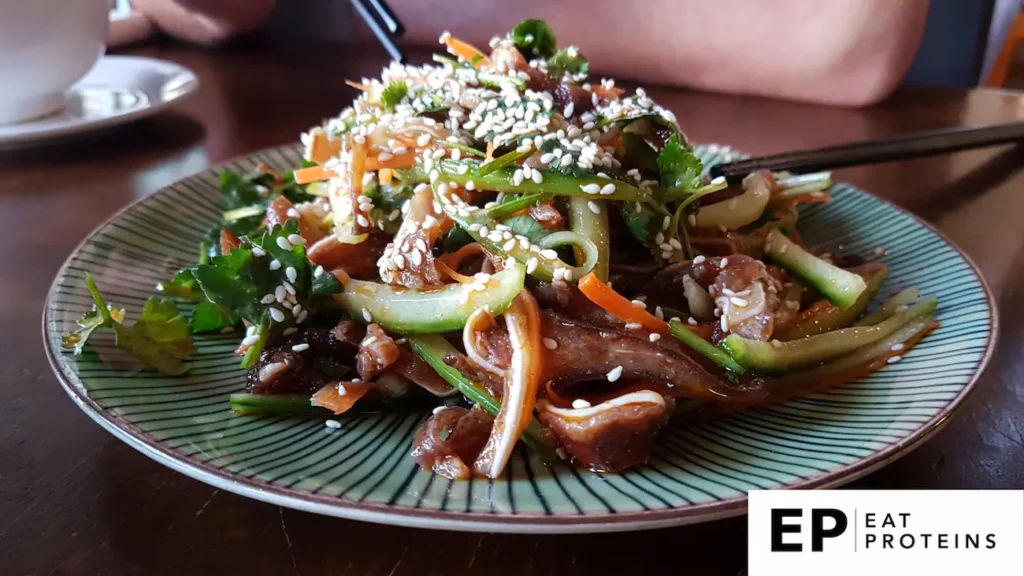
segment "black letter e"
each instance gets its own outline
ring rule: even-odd
[[[800,525],[786,524],[783,521],[784,518],[799,518],[803,515],[801,509],[772,509],[771,514],[771,552],[802,552],[802,544],[798,543],[785,543],[782,541],[784,533],[800,533],[801,529]]]

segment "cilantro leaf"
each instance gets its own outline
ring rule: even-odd
[[[389,83],[383,90],[380,97],[381,105],[387,109],[394,109],[408,93],[408,86],[404,80],[397,80]]]
[[[203,294],[190,268],[180,270],[169,282],[162,282],[157,284],[157,290],[162,293],[187,300],[194,301],[199,301],[203,299]]]
[[[657,163],[660,175],[660,181],[663,188],[668,189],[680,189],[691,190],[699,188],[702,183],[703,164],[681,141],[677,132],[668,140],[658,156]]]
[[[652,146],[642,138],[634,134],[627,132],[622,132],[622,140],[626,157],[629,161],[630,165],[634,166],[644,173],[659,173],[658,158],[658,154]]]
[[[526,19],[512,30],[512,38],[519,51],[527,58],[548,58],[554,53],[557,45],[557,40],[554,33],[547,23],[542,20],[532,19]]]
[[[208,300],[204,300],[193,311],[191,323],[192,330],[197,333],[216,331],[226,327],[231,327],[236,325],[240,321],[238,317],[222,307]]]
[[[653,214],[651,210],[643,206],[639,213],[635,212],[635,203],[622,203],[620,213],[630,233],[644,246],[649,246],[650,242],[650,225]]]
[[[536,244],[540,239],[549,234],[548,230],[542,227],[538,222],[528,215],[520,215],[505,220],[501,223],[509,227],[510,231],[513,235],[521,235],[527,237],[531,243]]]
[[[548,59],[547,63],[548,67],[548,74],[557,79],[561,79],[566,73],[574,77],[581,76],[585,77],[589,72],[589,62],[579,51],[574,45],[570,47],[560,50]]]
[[[172,300],[153,296],[147,301],[137,321],[130,327],[123,324],[124,312],[108,305],[91,276],[87,273],[85,277],[85,283],[94,301],[94,309],[80,320],[78,329],[62,338],[62,344],[64,348],[73,350],[76,355],[81,353],[91,334],[96,330],[104,327],[113,329],[115,333],[115,345],[131,354],[144,365],[155,368],[163,374],[176,375],[186,371],[181,361],[195,353],[188,321],[180,312]]]

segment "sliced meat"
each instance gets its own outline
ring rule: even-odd
[[[540,224],[544,228],[548,230],[563,230],[565,227],[565,218],[552,203],[539,203],[530,207],[528,211],[530,216]]]
[[[222,228],[220,234],[220,247],[221,255],[227,255],[235,248],[240,246],[240,238],[230,230],[226,228]]]
[[[370,324],[366,330],[366,334],[359,344],[359,351],[356,357],[356,367],[360,377],[364,382],[368,382],[386,369],[399,359],[401,350],[391,337],[386,334],[382,328],[376,324]]]
[[[746,338],[764,341],[770,340],[775,328],[775,317],[780,308],[781,302],[777,295],[783,284],[770,274],[764,263],[748,256],[736,254],[725,258],[712,258],[713,265],[718,267],[719,272],[709,290],[715,301],[716,307],[722,319],[719,325],[719,332],[733,332]]]
[[[539,281],[529,277],[526,282],[530,290],[542,308],[553,310],[567,317],[597,326],[619,328],[625,327],[623,322],[595,304],[574,286],[562,285]]]
[[[675,405],[674,400],[652,391],[640,391],[626,394],[592,407],[577,409],[557,408],[544,399],[538,402],[539,420],[550,429],[573,460],[596,472],[616,472],[647,461],[657,432],[668,420]]]
[[[451,353],[445,356],[444,361],[446,364],[458,370],[471,380],[483,386],[493,396],[498,399],[502,398],[504,389],[504,381],[488,371],[478,366],[462,354]]]
[[[474,462],[486,443],[494,420],[481,409],[477,407],[470,409],[459,407],[449,407],[435,414],[422,424],[415,436],[411,455],[421,467],[451,479],[468,479],[471,475],[471,467],[466,464]]]
[[[410,202],[410,208],[392,242],[388,244],[381,257],[376,261],[380,278],[386,283],[419,290],[440,287],[442,280],[434,264],[433,247],[447,218],[440,210],[435,210],[435,203],[433,194],[428,186],[422,186],[414,194]]]
[[[401,349],[399,358],[388,368],[393,372],[402,376],[415,383],[435,396],[444,397],[453,395],[458,392],[448,384],[430,365],[414,354],[405,349]]]
[[[298,220],[300,233],[307,242],[307,246],[312,245],[324,238],[324,234],[320,231],[318,222],[298,211],[292,203],[285,196],[280,196],[269,203],[266,214],[267,228],[277,225],[283,225],[289,220]]]
[[[340,270],[357,279],[368,280],[377,278],[377,270],[375,263],[382,255],[391,238],[383,232],[372,232],[364,242],[356,244],[343,243],[333,234],[325,237],[308,248],[307,255],[310,261],[331,272]]]
[[[662,338],[656,342],[650,342],[646,331],[622,330],[597,327],[548,311],[542,311],[542,334],[556,343],[555,349],[546,349],[544,360],[545,372],[542,381],[552,380],[557,383],[606,379],[609,372],[621,368],[620,378],[643,378],[668,385],[670,396],[724,400],[738,393],[711,372],[699,361],[691,357],[681,343],[672,338]]]
[[[286,339],[277,345],[263,350],[258,360],[247,374],[247,391],[256,394],[310,394],[327,384],[336,382],[349,372],[354,363],[353,349],[342,344],[330,330],[314,328],[302,331]],[[300,343],[309,343],[309,348],[300,352],[292,351],[292,346]]]

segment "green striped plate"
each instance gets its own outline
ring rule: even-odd
[[[913,285],[939,298],[938,318],[943,324],[900,362],[857,382],[781,405],[757,409],[698,425],[675,425],[663,431],[650,463],[621,475],[599,475],[561,465],[547,468],[522,451],[513,457],[504,479],[453,482],[419,469],[408,454],[413,433],[429,413],[412,412],[342,418],[342,429],[332,430],[315,420],[235,416],[228,408],[228,394],[243,389],[243,372],[234,353],[239,334],[201,336],[187,375],[175,379],[119,367],[115,356],[103,363],[93,351],[76,358],[60,351],[60,338],[92,304],[81,278],[90,271],[109,299],[136,314],[157,283],[194,260],[200,238],[220,220],[217,170],[209,170],[181,181],[126,208],[88,237],[63,266],[50,291],[44,314],[44,339],[55,371],[72,399],[99,424],[143,453],[183,473],[220,488],[276,504],[341,517],[430,528],[539,533],[630,530],[690,523],[744,513],[748,490],[775,488],[823,488],[848,482],[902,456],[938,430],[972,388],[995,346],[996,316],[992,297],[971,262],[935,230],[898,208],[844,183],[835,187],[835,201],[803,210],[800,227],[808,243],[866,254],[884,246],[891,275],[885,294]],[[234,170],[251,169],[259,161],[285,172],[301,161],[297,147],[269,150],[225,167]],[[728,149],[712,145],[699,148],[707,164],[732,156]],[[100,351],[110,350],[110,341],[100,341]]]

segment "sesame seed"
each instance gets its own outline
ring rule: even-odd
[[[283,335],[285,336],[289,336],[298,332],[298,328],[294,327],[289,327],[283,331]]]
[[[774,348],[781,348],[782,344],[782,342],[776,339],[772,339],[769,344]]]
[[[726,314],[722,314],[720,318],[720,325],[723,332],[728,332],[729,330],[729,326]]]
[[[395,254],[392,258],[392,260],[395,264],[397,268],[401,270],[405,268],[405,259],[403,255],[399,253],[400,254]]]
[[[664,231],[668,229],[671,221],[671,216],[666,215],[663,220],[661,228]]]
[[[608,372],[606,376],[609,382],[614,382],[618,380],[621,376],[623,372],[623,366],[617,366],[617,367]]]
[[[556,341],[550,338],[544,337],[542,341],[545,347],[550,350],[554,350],[558,348],[558,345]]]
[[[551,249],[545,249],[540,252],[541,256],[547,259],[555,259],[558,257],[557,252]]]
[[[265,304],[264,305],[273,303],[276,299],[274,294],[267,294],[260,300],[261,304]]]
[[[593,201],[589,201],[588,200],[587,205],[590,211],[595,214],[599,214],[601,213],[601,209],[599,205],[595,202]]]
[[[245,337],[242,341],[242,345],[249,346],[256,344],[259,340],[261,336],[254,334]]]
[[[571,100],[563,109],[563,115],[565,118],[569,118],[573,115],[574,111],[574,104]]]
[[[692,317],[688,317],[687,320],[687,324],[691,325],[695,325],[694,326],[698,324],[696,320]]]
[[[563,279],[566,281],[572,281],[573,279],[573,273],[571,269],[565,269],[563,275]]]
[[[300,246],[305,244],[305,239],[300,235],[296,234],[292,234],[287,237],[290,244],[296,245],[300,245]]]
[[[262,257],[266,255],[266,253],[263,249],[258,246],[253,245],[252,250],[252,254],[256,257]]]
[[[367,227],[369,226],[369,222],[367,218],[366,219],[362,214],[358,215],[356,220],[359,225],[363,227]]]
[[[522,169],[517,169],[513,175],[513,184],[517,186],[523,183],[524,177],[524,173]]]
[[[284,237],[276,237],[276,244],[283,250],[291,250],[292,246],[288,239]]]
[[[293,316],[298,317],[301,312],[302,312],[303,308],[302,308],[301,304],[295,304],[293,308],[292,307],[292,312]]]
[[[464,186],[465,190],[472,191],[476,189],[476,185],[475,182],[470,180],[469,182],[468,180]]]
[[[748,301],[744,299],[739,297],[734,296],[730,298],[730,302],[734,305],[740,307],[745,307],[749,305]]]
[[[426,133],[417,138],[416,142],[419,147],[423,147],[429,144],[431,140],[431,135]]]
[[[720,267],[724,268],[724,267],[728,266],[728,258],[722,258],[721,262],[720,263]]]
[[[301,343],[294,345],[290,348],[293,350],[291,351],[300,352],[310,349],[310,345],[307,343]]]
[[[427,252],[427,246],[423,239],[419,238],[415,240],[415,247],[419,250],[423,252]]]
[[[602,195],[609,195],[614,194],[615,190],[615,184],[608,184],[601,188],[600,193]]]
[[[723,184],[727,181],[726,180],[724,176],[719,176],[711,180],[710,184],[713,185],[719,185]]]
[[[535,257],[531,257],[527,262],[526,269],[527,273],[533,273],[536,269],[538,265],[538,259]]]
[[[696,219],[695,215],[691,214],[687,216],[687,221],[690,226],[695,227],[697,222],[696,223]]]
[[[903,350],[905,346],[904,345],[903,343],[898,343],[893,345],[890,349],[892,351],[899,351]]]
[[[290,282],[295,282],[297,279],[297,272],[294,267],[288,266],[285,271],[286,276]]]
[[[314,271],[313,274],[314,277],[317,278],[323,275],[325,271],[324,270],[323,266],[318,265]]]
[[[902,360],[902,356],[897,355],[891,357],[887,359],[887,363],[890,364],[896,363]]]
[[[543,181],[543,175],[538,168],[532,171],[531,177],[532,181],[537,184],[541,184]]]
[[[410,257],[414,266],[421,266],[423,263],[424,257],[422,252],[418,250],[413,250],[410,255]]]
[[[564,280],[564,273],[565,269],[561,267],[554,269],[552,276],[555,281]]]
[[[640,323],[627,323],[626,325],[625,323],[625,328],[631,330],[637,330],[643,327]]]
[[[335,429],[340,429],[341,425],[338,421],[334,420],[326,420],[324,425],[328,428]]]
[[[875,248],[874,252],[875,256],[880,257],[886,256],[887,252],[885,248],[883,247],[877,247],[879,248]]]
[[[274,296],[276,301],[281,302],[285,300],[286,294],[286,290],[284,286],[280,285],[275,288]]]
[[[592,407],[591,403],[583,399],[575,399],[572,403],[572,407],[575,409],[584,409]]]
[[[272,307],[268,309],[271,317],[274,321],[279,323],[284,321],[285,317],[284,313],[279,309]]]
[[[670,238],[668,242],[671,247],[677,250],[681,250],[682,246],[678,239],[674,238]]]
[[[696,265],[699,264],[703,263],[706,259],[706,257],[702,255],[698,255],[693,259],[692,263]]]
[[[652,342],[656,342],[660,340],[661,336],[659,333],[654,332],[650,334],[649,335],[649,341]]]
[[[502,249],[507,252],[511,250],[515,247],[516,243],[516,241],[514,238],[509,240],[503,244]]]
[[[597,184],[591,184],[581,185],[582,191],[588,194],[597,194],[601,191],[601,186]]]
[[[308,310],[302,310],[300,314],[295,319],[296,323],[300,323],[301,324],[306,318],[308,314]]]
[[[282,285],[287,293],[293,296],[296,294],[296,290],[292,284],[286,281],[285,280],[282,284]]]
[[[361,312],[362,312],[362,316],[364,320],[368,323],[371,323],[373,320],[371,315],[368,309],[364,307]]]

